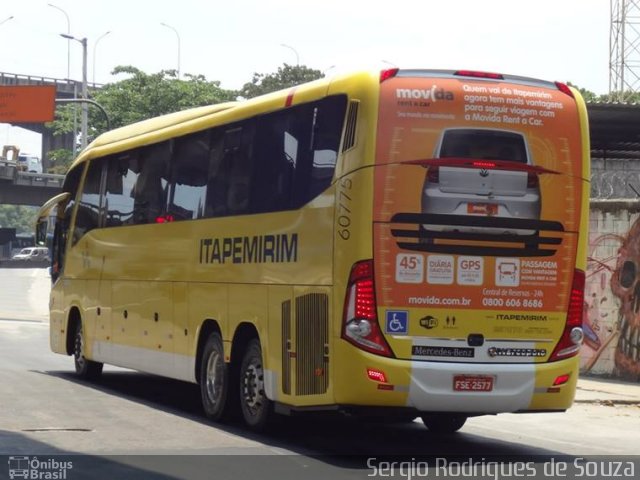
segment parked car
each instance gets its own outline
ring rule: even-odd
[[[444,131],[435,149],[433,164],[429,166],[424,183],[422,198],[422,213],[452,215],[469,218],[469,222],[459,222],[455,225],[423,225],[423,229],[440,231],[455,230],[464,232],[509,233],[522,235],[531,234],[533,230],[481,227],[471,220],[475,217],[492,217],[540,220],[541,200],[538,175],[532,162],[526,139],[522,133],[505,130],[477,128],[452,128]]]
[[[48,248],[44,247],[26,247],[28,248],[23,248],[20,252],[12,257],[12,260],[39,261],[44,260],[48,260],[49,256]]]

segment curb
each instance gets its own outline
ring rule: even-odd
[[[598,404],[603,406],[607,406],[626,405],[631,406],[635,405],[640,406],[640,400],[632,400],[610,399],[574,399],[574,403],[585,404]]]

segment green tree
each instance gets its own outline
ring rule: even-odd
[[[48,152],[49,160],[53,166],[49,168],[49,173],[58,174],[65,174],[72,162],[73,158],[73,152],[69,150],[65,149],[56,149]]]
[[[108,112],[112,129],[153,117],[195,107],[235,100],[238,91],[221,89],[219,81],[207,81],[204,76],[185,74],[186,80],[178,79],[176,70],[164,70],[155,74],[147,74],[132,66],[120,66],[113,69],[113,74],[128,74],[130,78],[105,85],[102,89],[95,91],[92,99],[100,104]],[[93,137],[107,129],[106,120],[100,111],[93,109],[90,120],[93,129],[90,135]]]
[[[0,226],[4,228],[15,228],[17,233],[33,233],[36,216],[38,211],[37,207],[6,205],[0,205]]]
[[[127,74],[128,78],[117,82],[106,84],[103,88],[91,91],[91,99],[101,105],[109,115],[110,125],[101,111],[94,106],[89,106],[89,141],[105,131],[157,116],[190,108],[234,100],[238,96],[238,91],[221,89],[219,81],[207,81],[204,76],[186,74],[184,79],[178,79],[176,70],[166,70],[153,74],[147,74],[132,66],[118,66],[113,70],[112,74]],[[57,134],[66,134],[72,132],[75,112],[79,107],[76,103],[56,108],[56,119],[48,125]],[[74,153],[61,150],[49,152],[49,157],[55,164],[54,170],[58,173],[64,173],[71,161]]]
[[[585,101],[586,103],[597,101],[598,99],[598,95],[586,89],[580,87],[570,82],[566,83],[572,87],[577,88],[580,93]]]
[[[640,92],[633,92],[629,91],[623,92],[615,92],[604,94],[598,94],[578,86],[568,81],[568,85],[569,85],[579,90],[584,99],[588,103],[602,102],[604,103],[617,102],[621,101],[628,103],[640,103]]]
[[[252,98],[264,94],[287,88],[324,77],[324,74],[319,70],[312,69],[304,65],[292,66],[285,63],[282,67],[278,67],[277,72],[268,74],[258,73],[254,73],[252,81],[244,85],[240,92],[241,96],[245,98]]]

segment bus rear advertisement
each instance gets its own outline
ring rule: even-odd
[[[391,69],[338,75],[242,102],[201,107],[154,118],[100,135],[72,164],[61,193],[41,207],[38,237],[42,238],[50,211],[56,216],[52,254],[51,349],[74,357],[76,371],[85,378],[97,378],[105,362],[199,384],[206,416],[219,422],[239,414],[251,429],[265,429],[276,414],[322,410],[403,420],[419,417],[433,433],[455,432],[472,416],[510,412],[550,412],[567,410],[573,402],[578,374],[586,261],[590,160],[586,107],[578,91],[564,84],[487,72]]]

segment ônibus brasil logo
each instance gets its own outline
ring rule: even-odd
[[[67,471],[73,468],[72,461],[62,461],[50,458],[45,460],[40,460],[36,457],[31,458],[27,456],[9,456],[8,462],[9,476],[11,480],[19,478],[33,480],[67,480]]]

